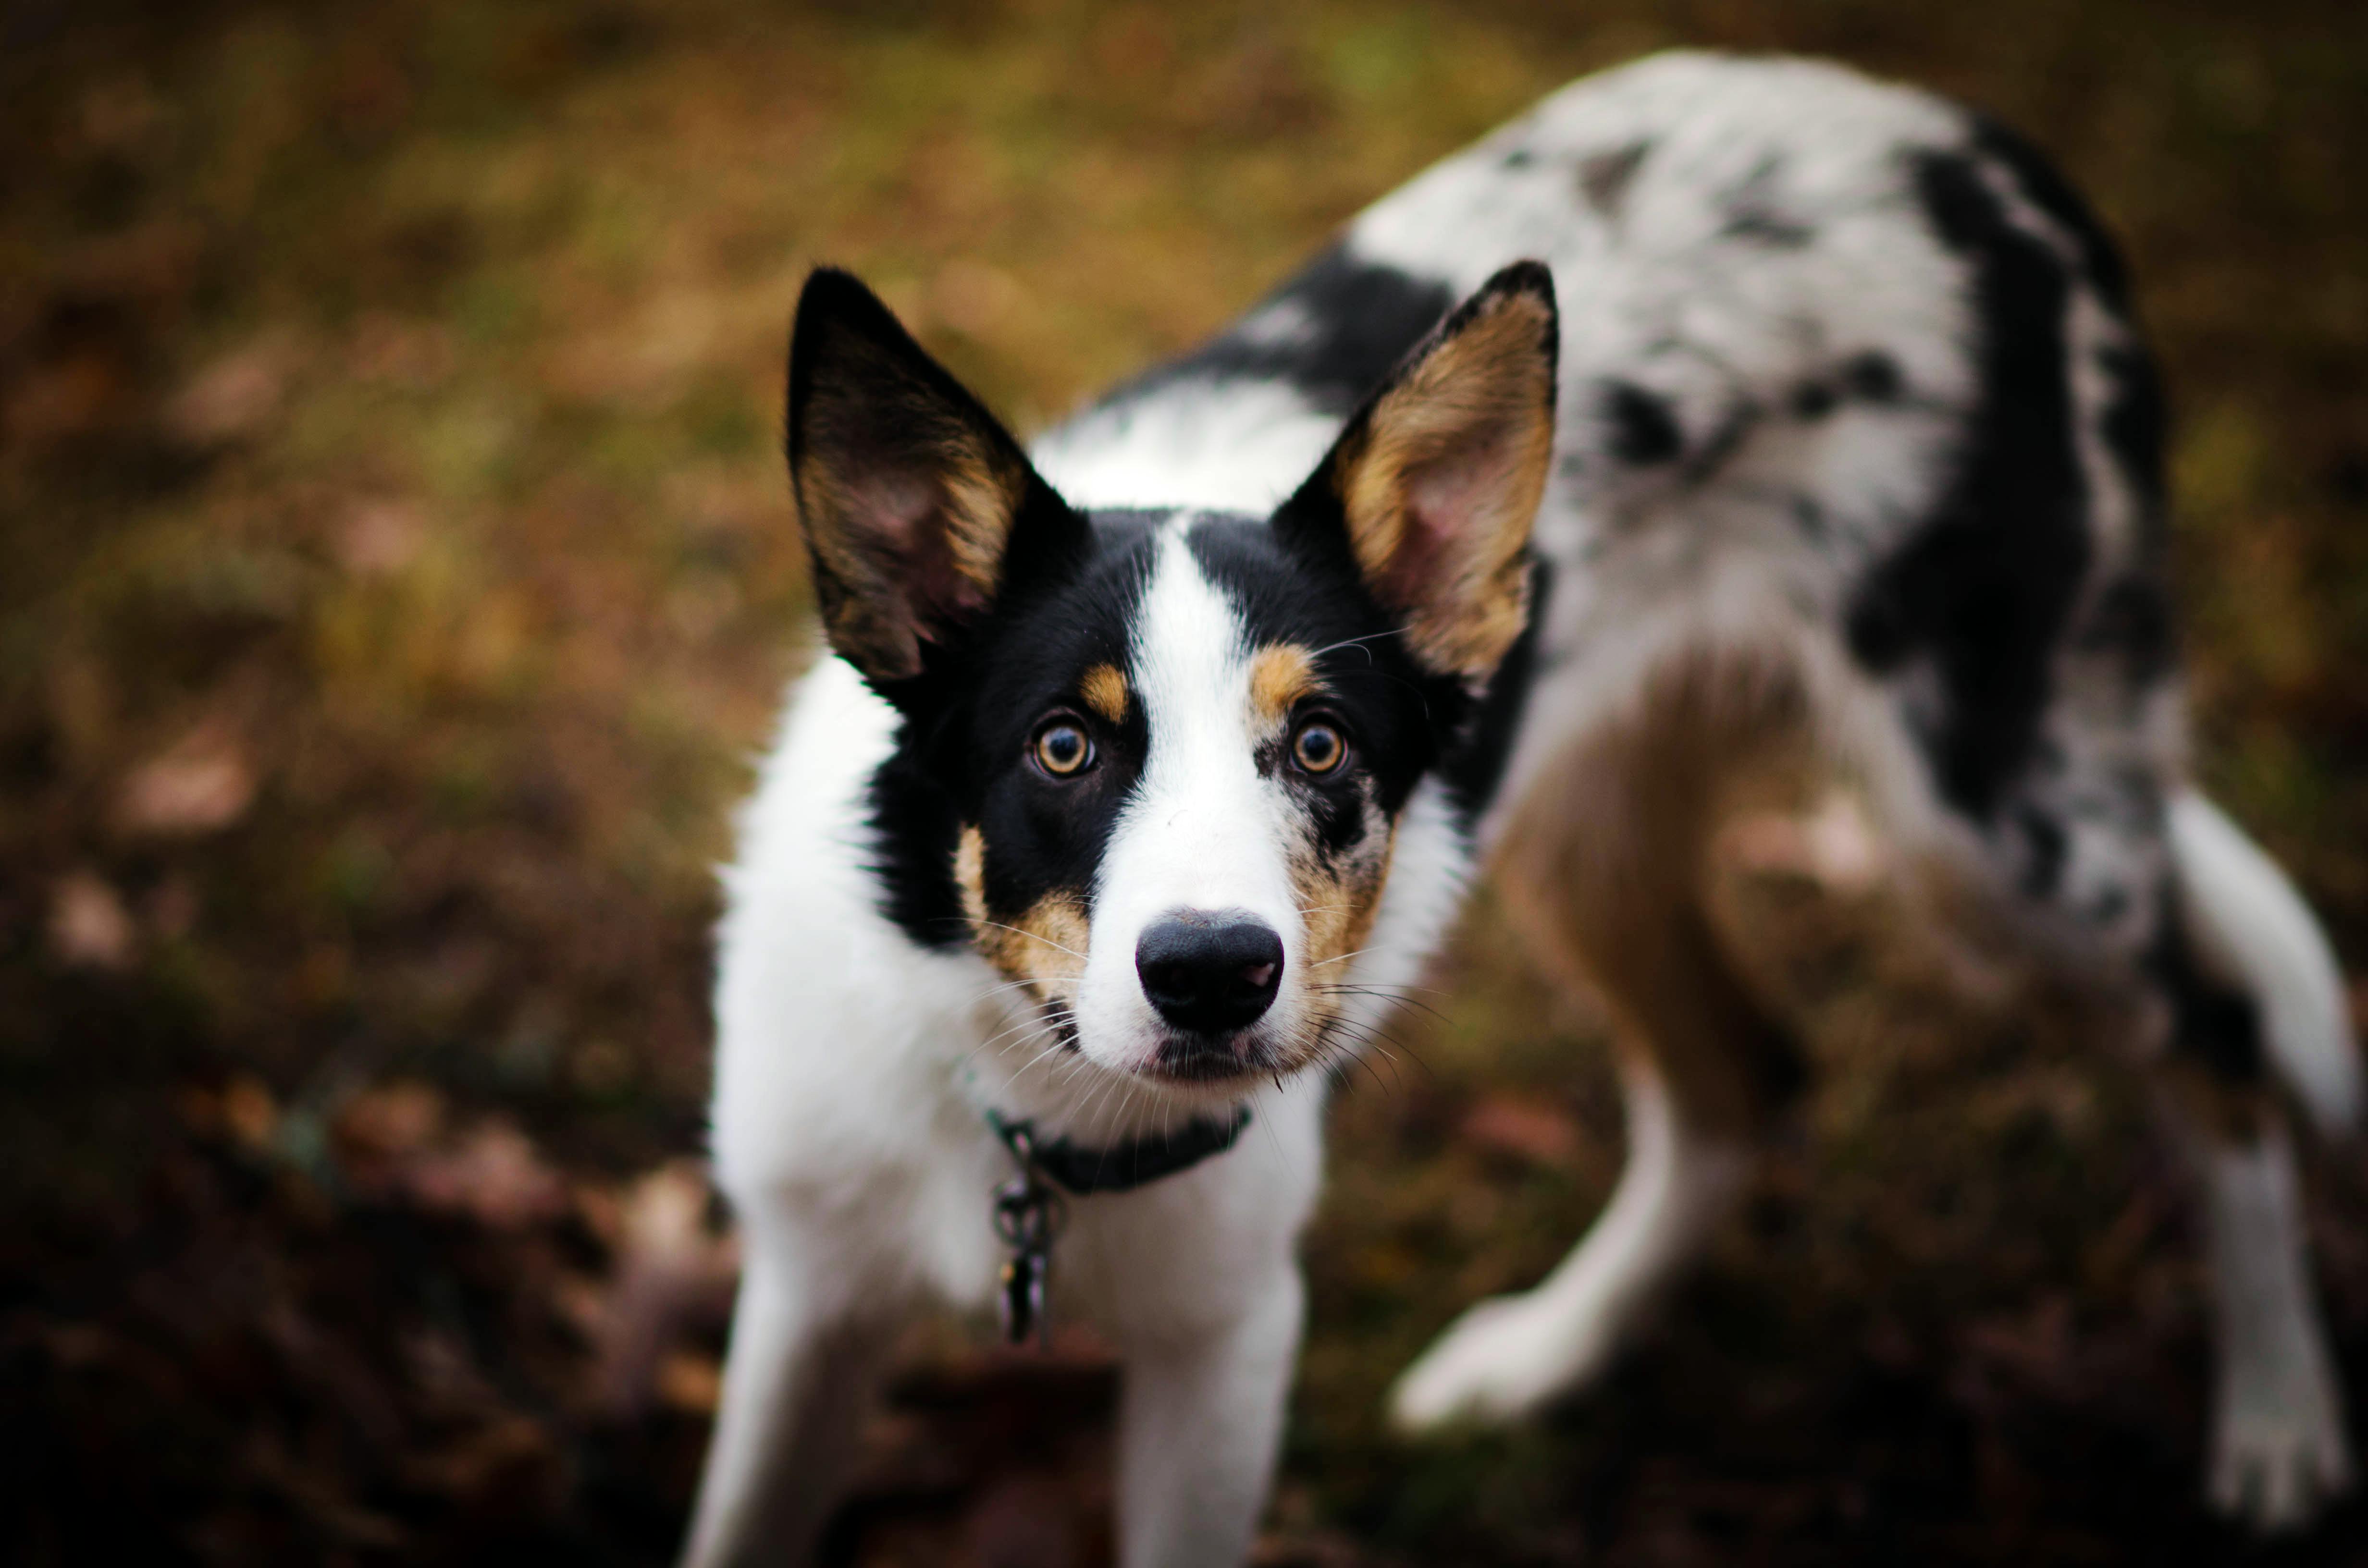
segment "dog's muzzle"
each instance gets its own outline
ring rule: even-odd
[[[1240,911],[1177,910],[1146,927],[1136,945],[1136,968],[1144,995],[1162,1019],[1183,1037],[1161,1048],[1162,1065],[1188,1075],[1211,1075],[1242,1070],[1238,1035],[1266,1014],[1278,994],[1286,960],[1281,937],[1262,920]]]

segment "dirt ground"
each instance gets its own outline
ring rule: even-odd
[[[2017,0],[1958,8],[1831,0],[1157,6],[1057,0],[300,5],[6,0],[0,17],[0,1529],[25,1563],[664,1562],[677,1537],[712,1404],[732,1244],[698,1177],[712,867],[782,682],[808,657],[803,575],[774,448],[780,355],[797,283],[818,259],[858,267],[943,357],[1024,428],[1220,324],[1361,204],[1570,76],[1677,42],[1827,52],[1975,100],[2032,133],[2088,189],[2129,251],[2176,397],[2175,508],[2202,776],[2298,875],[2356,965],[2368,952],[2368,32],[2348,4]],[[1622,1143],[1608,1061],[1590,1023],[1558,1014],[1509,960],[1485,903],[1425,1007],[1339,1096],[1330,1192],[1308,1246],[1314,1322],[1261,1565],[2368,1562],[2368,1505],[2274,1549],[2250,1546],[2200,1509],[2204,1315],[2178,1180],[2123,1074],[2068,1042],[1840,978],[1820,1002],[1814,1088],[1753,1206],[1639,1353],[1568,1412],[1521,1434],[1408,1449],[1378,1423],[1386,1381],[1463,1303],[1541,1275],[1609,1193]],[[1107,1560],[1111,1369],[1083,1335],[1014,1357],[955,1323],[916,1336],[825,1554],[832,1563],[1053,1568]],[[2368,1413],[2368,1179],[2356,1147],[2311,1153],[2313,1239],[2355,1412]]]

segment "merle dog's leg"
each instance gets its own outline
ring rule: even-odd
[[[2198,1187],[2219,1346],[2208,1490],[2216,1506],[2269,1530],[2295,1528],[2352,1481],[2338,1380],[2311,1283],[2297,1168],[2271,1073],[2283,1077],[2326,1130],[2341,1131],[2358,1113],[2360,1076],[2333,956],[2309,911],[2283,872],[2202,796],[2185,790],[2169,801],[2166,820],[2171,870],[2163,922],[2144,970],[2169,1018],[2169,1047],[2162,1061],[2163,1099]]]
[[[827,1310],[821,1291],[812,1287],[816,1258],[767,1230],[751,1227],[745,1234],[747,1256],[733,1319],[721,1403],[682,1562],[686,1568],[804,1562],[846,1478],[855,1449],[856,1426],[872,1394],[902,1313],[868,1310],[860,1318]]]
[[[1543,1282],[1527,1291],[1481,1301],[1458,1319],[1399,1380],[1391,1397],[1391,1417],[1402,1429],[1419,1430],[1462,1419],[1494,1421],[1515,1418],[1588,1381],[1605,1367],[1665,1286],[1678,1274],[1745,1187],[1753,1164],[1750,1142],[1696,1129],[1650,1060],[1639,1058],[1624,1070],[1630,1149],[1627,1163],[1614,1195],[1582,1241]]]
[[[1402,1429],[1419,1430],[1462,1418],[1508,1419],[1531,1411],[1598,1373],[1748,1187],[1760,1134],[1800,1071],[1793,1046],[1739,978],[1707,903],[1708,845],[1729,807],[1728,786],[1796,732],[1798,705],[1782,681],[1759,669],[1728,672],[1710,666],[1674,673],[1634,726],[1600,737],[1556,771],[1572,792],[1533,803],[1508,832],[1497,878],[1504,906],[1549,975],[1607,1004],[1622,1058],[1630,1143],[1627,1165],[1611,1201],[1579,1245],[1538,1287],[1471,1308],[1402,1377],[1391,1394],[1391,1417]]]

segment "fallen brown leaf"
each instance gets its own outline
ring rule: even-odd
[[[241,1143],[258,1151],[268,1147],[279,1124],[279,1109],[271,1091],[259,1078],[242,1074],[224,1086],[218,1100],[222,1127]]]
[[[406,1155],[427,1145],[442,1129],[445,1106],[443,1095],[430,1085],[414,1081],[400,1081],[373,1087],[350,1097],[336,1114],[335,1131],[341,1142],[354,1150],[383,1157]]]
[[[564,1213],[567,1205],[566,1187],[558,1173],[545,1164],[526,1134],[510,1122],[495,1117],[479,1124],[452,1146],[422,1153],[408,1163],[403,1180],[415,1198],[425,1207],[466,1215],[493,1229],[515,1229]]]
[[[49,944],[53,954],[67,966],[116,971],[128,967],[134,955],[137,934],[131,918],[113,887],[94,872],[85,869],[67,874],[53,889],[48,925]]]
[[[167,404],[164,415],[167,429],[186,444],[201,447],[217,445],[256,434],[279,412],[296,358],[291,339],[273,333],[232,351],[201,369]]]
[[[426,522],[417,508],[407,502],[378,497],[359,504],[347,519],[336,539],[336,551],[341,563],[359,576],[379,576],[397,573],[416,557],[426,534]]]
[[[135,770],[127,779],[118,801],[117,823],[133,832],[172,836],[196,835],[218,830],[240,819],[254,799],[256,779],[237,740],[213,726],[202,726]]]

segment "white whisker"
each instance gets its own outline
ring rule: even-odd
[[[1038,933],[994,921],[981,921],[977,923],[987,927],[1007,930],[1041,942],[1083,961],[1087,956]]]
[[[1314,651],[1310,655],[1311,661],[1321,657],[1329,653],[1350,647],[1357,647],[1367,655],[1370,663],[1372,656],[1370,649],[1362,645],[1368,642],[1390,637],[1403,635],[1405,629],[1399,628],[1344,640]]]

